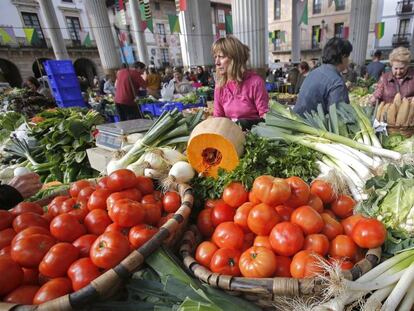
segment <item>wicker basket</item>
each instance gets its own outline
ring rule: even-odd
[[[414,127],[412,126],[400,127],[396,126],[392,126],[388,125],[387,128],[388,133],[391,134],[395,134],[397,133],[402,135],[406,137],[406,138],[410,138],[414,133]]]
[[[119,264],[117,266],[98,277],[87,286],[77,291],[50,301],[40,305],[20,305],[9,303],[0,303],[0,311],[29,311],[33,310],[60,311],[78,309],[97,300],[108,298],[115,294],[124,280],[128,278],[130,274],[139,268],[143,264],[145,259],[155,251],[163,244],[171,247],[179,241],[183,234],[193,205],[193,197],[191,187],[185,184],[174,184],[171,189],[179,192],[181,197],[182,204],[171,219],[169,219],[149,241],[139,248],[135,250]],[[40,202],[46,205],[52,199],[45,199]]]
[[[197,262],[194,258],[195,249],[201,241],[201,234],[195,226],[191,226],[184,235],[179,252],[183,259],[184,265],[198,278],[211,286],[219,288],[229,292],[230,294],[241,295],[246,299],[253,302],[259,306],[265,308],[272,308],[277,301],[277,296],[311,296],[319,294],[323,290],[323,286],[314,278],[309,278],[299,279],[278,277],[272,278],[254,278],[236,277],[214,273]],[[368,251],[364,259],[354,265],[353,269],[343,272],[344,277],[350,280],[354,280],[370,270],[379,263],[381,255],[381,248],[376,248]]]

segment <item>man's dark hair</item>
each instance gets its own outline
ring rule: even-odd
[[[138,69],[144,70],[146,67],[147,66],[143,63],[138,61],[134,63],[134,67]]]
[[[307,72],[311,69],[310,68],[307,62],[306,61],[302,61],[299,65],[299,68],[305,71],[306,72]]]
[[[380,50],[376,50],[374,54],[374,58],[375,57],[380,59],[382,55],[382,52]]]
[[[352,44],[347,40],[342,39],[334,37],[328,41],[323,49],[322,54],[322,62],[325,64],[339,65],[338,64],[342,63],[342,57],[347,57],[351,54],[352,50]]]

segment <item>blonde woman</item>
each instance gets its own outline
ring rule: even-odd
[[[217,79],[214,94],[214,117],[226,117],[239,122],[244,129],[248,129],[253,125],[259,122],[264,115],[268,110],[268,104],[269,100],[264,81],[259,75],[251,71],[247,70],[247,62],[249,58],[249,48],[233,36],[218,39],[212,46],[212,51],[215,62]]]
[[[402,97],[410,97],[414,96],[414,70],[409,67],[411,56],[411,52],[406,47],[398,47],[391,52],[389,59],[391,67],[391,71],[383,74],[379,81],[376,90],[369,100],[373,103],[376,101],[389,103],[392,102],[396,94],[400,93]]]

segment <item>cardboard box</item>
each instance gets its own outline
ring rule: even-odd
[[[91,148],[86,150],[88,158],[89,161],[92,168],[98,171],[103,175],[106,175],[106,167],[109,162],[114,156],[115,152],[104,149],[97,147],[95,148]]]

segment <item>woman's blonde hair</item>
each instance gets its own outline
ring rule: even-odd
[[[224,75],[218,75],[217,77],[218,81],[217,82],[220,87],[224,86],[228,80],[233,80],[240,84],[243,80],[244,73],[247,71],[247,63],[250,54],[250,50],[248,46],[243,43],[233,36],[229,36],[216,40],[213,44],[212,49],[212,53],[214,56],[221,53],[230,60],[227,71]]]
[[[407,64],[409,64],[411,59],[411,53],[409,49],[404,47],[399,47],[397,48],[396,48],[391,52],[389,56],[389,60],[392,66],[393,61],[394,62],[401,62]]]

